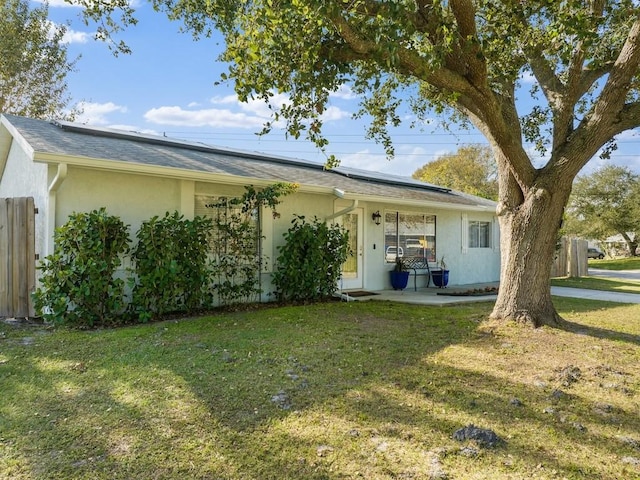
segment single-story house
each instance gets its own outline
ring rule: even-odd
[[[35,252],[41,259],[53,252],[54,229],[67,221],[70,214],[106,207],[109,214],[118,216],[131,227],[132,238],[142,222],[154,216],[176,211],[188,218],[207,213],[203,206],[215,198],[241,196],[249,184],[257,188],[279,182],[299,183],[298,192],[284,198],[278,209],[281,216],[261,215],[261,228],[265,239],[262,248],[268,260],[267,270],[272,271],[280,243],[295,214],[342,224],[349,230],[355,257],[345,264],[340,287],[344,290],[357,289],[379,290],[391,288],[388,271],[392,269],[396,255],[425,255],[433,267],[443,256],[450,271],[449,285],[498,281],[500,271],[499,232],[494,202],[409,178],[341,167],[327,170],[323,165],[307,161],[213,146],[163,137],[59,121],[52,122],[2,114],[0,120],[0,198],[33,197],[38,213],[35,217]]]

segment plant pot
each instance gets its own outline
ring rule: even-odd
[[[449,270],[437,270],[431,272],[432,279],[434,284],[439,288],[445,288],[448,284]]]
[[[403,290],[407,286],[409,278],[409,271],[391,271],[390,276],[391,284],[394,290]]]

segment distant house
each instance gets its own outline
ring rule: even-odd
[[[35,252],[42,258],[53,251],[53,230],[66,222],[70,214],[106,207],[109,214],[116,215],[131,226],[132,238],[142,222],[154,216],[176,211],[188,217],[208,213],[205,205],[218,198],[240,196],[248,184],[257,188],[279,182],[292,182],[300,185],[298,192],[286,197],[278,209],[281,217],[275,220],[269,215],[260,215],[261,227],[265,239],[262,248],[269,260],[268,270],[272,271],[280,244],[294,214],[304,215],[342,224],[350,231],[355,256],[343,266],[341,289],[390,289],[389,272],[393,266],[393,252],[401,251],[404,256],[426,256],[433,266],[444,256],[450,272],[450,285],[497,281],[500,273],[499,235],[494,202],[407,178],[341,167],[327,171],[322,165],[306,161],[245,151],[240,151],[162,137],[63,122],[50,122],[3,114],[0,118],[0,198],[33,197],[38,213],[35,217]]]

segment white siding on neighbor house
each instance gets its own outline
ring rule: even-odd
[[[33,197],[35,206],[39,212],[35,217],[35,251],[41,258],[45,255],[46,243],[46,212],[48,205],[48,188],[47,165],[34,163],[26,153],[16,142],[12,142],[3,174],[0,180],[0,198],[25,197]]]

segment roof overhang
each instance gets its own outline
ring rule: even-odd
[[[45,152],[34,152],[32,158],[36,162],[54,165],[62,163],[75,167],[89,169],[176,179],[241,186],[251,185],[258,186],[270,186],[277,180],[218,173],[198,171],[173,167],[167,167],[107,159],[56,154]],[[331,195],[348,200],[355,200],[413,207],[426,207],[447,210],[456,210],[490,212],[495,211],[494,207],[483,205],[474,205],[400,198],[376,195],[366,195],[353,193],[331,186],[322,186],[306,184],[299,184],[298,191],[306,193],[325,194]]]

